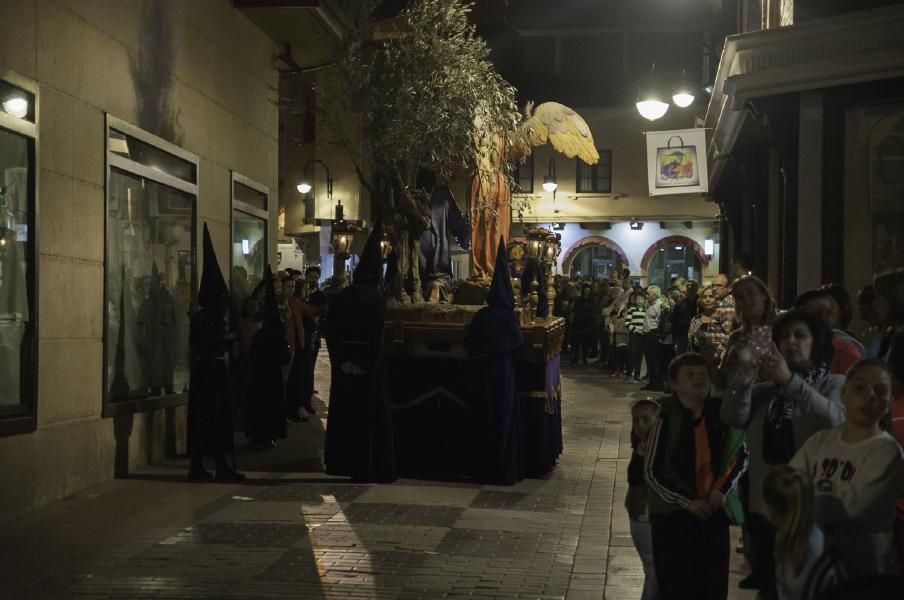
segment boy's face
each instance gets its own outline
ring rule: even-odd
[[[670,386],[675,393],[682,399],[687,400],[703,400],[709,395],[710,389],[710,380],[708,368],[702,365],[687,365],[679,369],[674,380],[670,380]]]
[[[871,366],[859,369],[845,382],[842,392],[842,398],[846,411],[848,421],[855,426],[866,428],[873,427],[887,411],[891,396],[891,382],[888,374],[879,367]]]
[[[632,430],[641,440],[646,440],[650,430],[657,416],[657,411],[653,406],[642,405],[635,408],[632,412]]]
[[[642,306],[644,303],[644,296],[641,294],[635,294],[634,297],[634,304],[637,306]]]

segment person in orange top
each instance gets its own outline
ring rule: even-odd
[[[306,343],[304,320],[324,316],[326,312],[326,307],[314,307],[303,300],[304,289],[303,285],[296,286],[294,280],[288,302],[293,324],[294,336],[294,356],[290,369],[286,387],[286,417],[289,422],[296,423],[306,422],[309,418],[301,416],[299,408],[304,407],[311,412],[311,391],[314,387],[305,379],[314,376],[309,367],[313,359],[312,349]]]

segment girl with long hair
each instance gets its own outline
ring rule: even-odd
[[[763,483],[763,496],[768,512],[767,516],[775,528],[774,558],[776,567],[776,591],[779,600],[794,600],[801,598],[812,570],[824,550],[824,536],[822,531],[814,525],[813,503],[814,497],[812,481],[807,475],[787,465],[780,465],[768,473]]]

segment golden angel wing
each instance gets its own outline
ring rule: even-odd
[[[526,120],[519,128],[517,138],[514,144],[518,153],[523,156],[530,154],[531,147],[551,143],[555,149],[571,158],[578,157],[588,164],[596,164],[599,158],[590,129],[582,117],[571,108],[555,102],[547,102],[538,106],[531,117]]]

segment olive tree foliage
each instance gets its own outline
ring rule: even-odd
[[[510,166],[492,161],[493,141],[500,134],[509,139],[520,120],[513,87],[499,75],[489,60],[489,50],[468,19],[471,4],[460,0],[414,0],[398,17],[388,22],[376,23],[370,18],[377,2],[361,0],[347,2],[354,31],[346,39],[337,62],[318,76],[318,120],[327,127],[332,141],[342,147],[354,163],[359,178],[394,230],[394,244],[400,263],[398,267],[415,302],[421,297],[416,247],[421,234],[430,224],[429,190],[418,188],[418,174],[428,171],[445,181],[454,171],[469,170],[487,178],[493,170],[507,171]],[[401,284],[394,291],[401,296]]]

